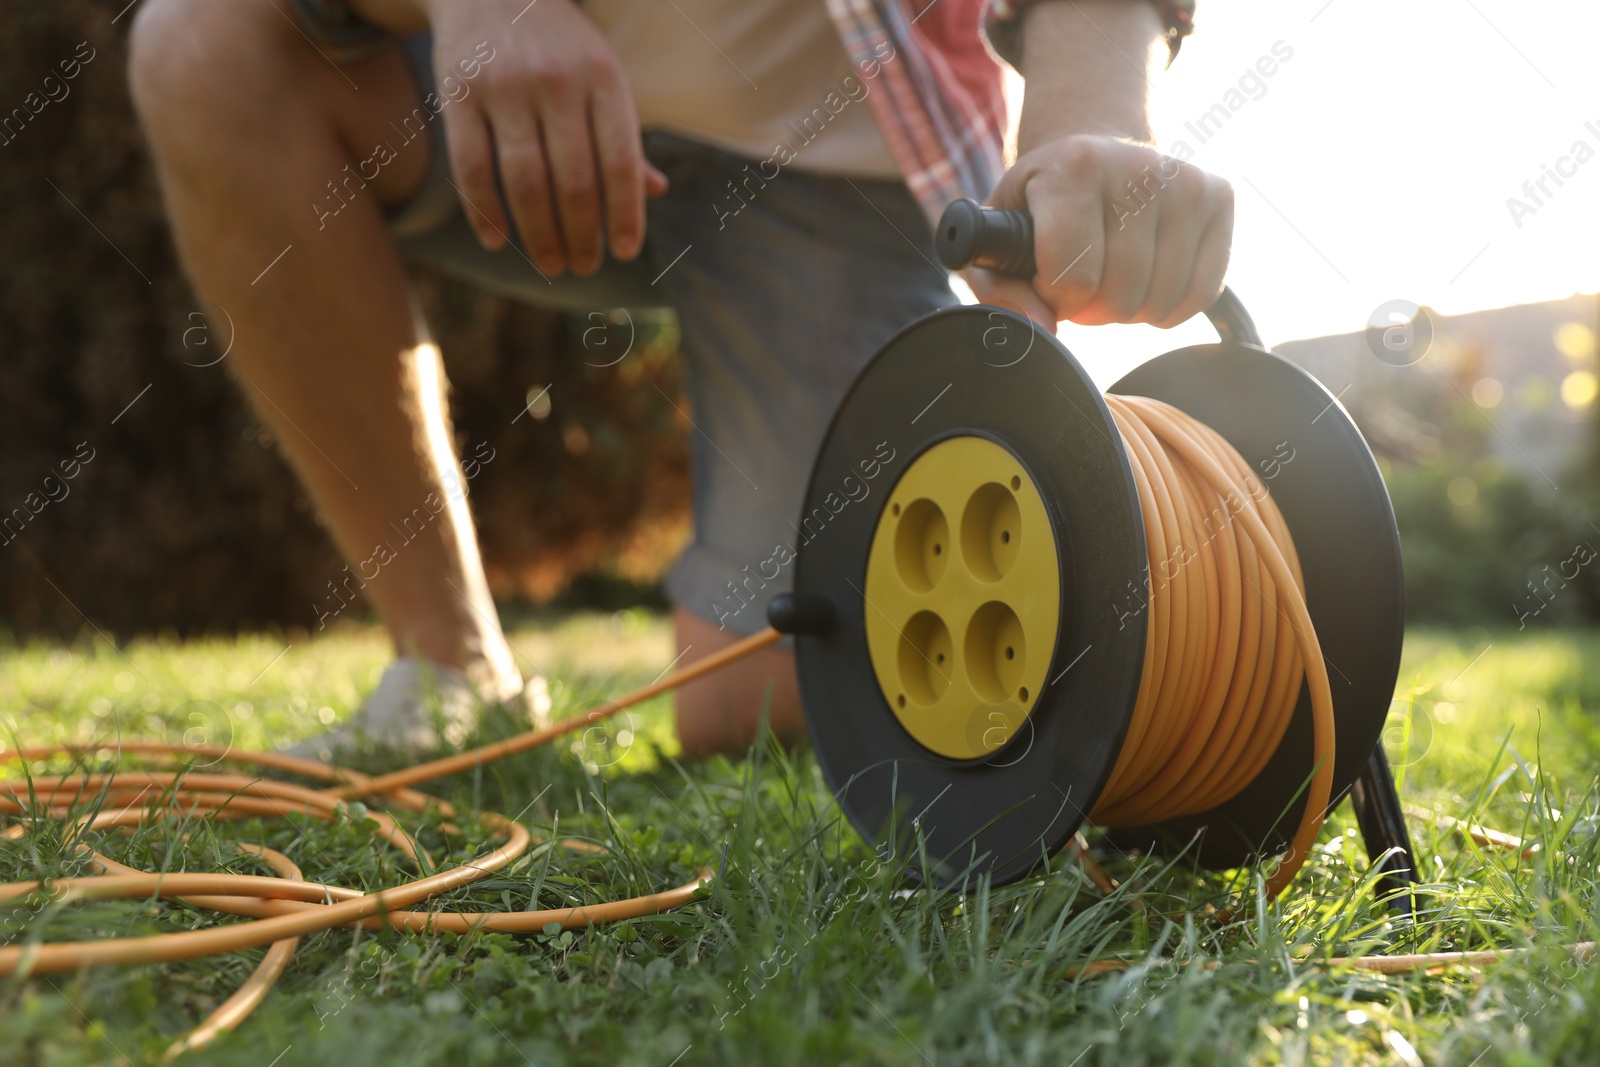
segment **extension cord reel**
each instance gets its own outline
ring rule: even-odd
[[[817,454],[802,508],[793,592],[773,599],[768,620],[792,636],[806,721],[819,761],[845,813],[864,836],[888,849],[915,850],[920,876],[948,885],[985,872],[1002,884],[1022,877],[1073,838],[1093,810],[1128,735],[1144,667],[1152,574],[1133,466],[1107,402],[1077,359],[1054,335],[1012,311],[981,305],[939,310],[904,328],[863,369],[839,405]],[[1339,400],[1306,371],[1266,350],[1238,298],[1226,289],[1208,313],[1221,341],[1168,352],[1127,373],[1110,392],[1162,400],[1217,431],[1251,466],[1287,524],[1303,570],[1305,597],[1329,674],[1337,736],[1331,804],[1351,795],[1371,856],[1385,858],[1385,889],[1410,880],[1414,862],[1398,798],[1380,742],[1398,671],[1404,622],[1401,556],[1393,510],[1371,450]],[[1117,845],[1171,851],[1192,842],[1204,867],[1229,868],[1284,851],[1302,814],[1313,762],[1310,698],[1303,690],[1287,728],[1261,772],[1229,798],[1202,812],[1112,831]],[[952,270],[973,264],[1027,278],[1034,273],[1031,217],[960,201],[947,210],[937,232],[940,256]],[[897,459],[891,486],[838,505],[885,441]]]

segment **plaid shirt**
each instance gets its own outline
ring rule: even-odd
[[[850,61],[859,72],[875,71],[879,90],[867,97],[882,135],[909,188],[932,221],[952,201],[963,196],[985,199],[1002,174],[1006,113],[998,56],[1015,65],[1020,57],[1021,15],[1030,0],[825,0]],[[375,53],[389,44],[387,33],[355,16],[345,0],[294,0],[307,29],[332,59],[347,61]],[[1173,54],[1191,26],[1194,0],[1156,0]]]
[[[879,84],[868,100],[889,150],[909,188],[930,218],[935,220],[950,202],[963,196],[985,199],[1003,172],[1003,142],[1007,119],[999,64],[985,46],[982,23],[994,0],[828,0],[828,6],[850,61],[857,70],[872,70],[867,64],[877,61]]]

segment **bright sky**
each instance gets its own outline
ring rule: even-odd
[[[1196,31],[1171,69],[1156,79],[1155,113],[1158,142],[1169,152],[1182,139],[1194,149],[1193,163],[1228,178],[1236,189],[1237,221],[1229,283],[1245,301],[1269,345],[1287,339],[1362,330],[1376,306],[1400,298],[1449,314],[1600,291],[1600,81],[1592,3],[1555,0],[1199,0]],[[1202,323],[1164,333],[1141,327],[1063,328],[1062,337],[1104,385],[1146,356],[1213,336]],[[1293,51],[1270,78],[1204,143],[1188,128],[1280,42]],[[1580,139],[1595,153],[1585,164],[1567,160],[1561,188],[1548,178],[1542,207],[1529,200],[1521,187],[1569,154]],[[1517,226],[1505,202],[1514,195],[1536,209]]]

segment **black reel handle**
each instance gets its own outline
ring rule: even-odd
[[[1033,219],[1029,211],[1003,209],[985,206],[969,198],[961,198],[950,204],[941,217],[936,235],[936,247],[940,260],[947,269],[957,270],[976,265],[1009,276],[1030,278],[1036,273]],[[1217,300],[1205,313],[1223,342],[1265,347],[1249,314],[1231,289],[1225,287]]]

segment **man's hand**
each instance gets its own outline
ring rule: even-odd
[[[643,156],[638,117],[623,67],[603,35],[571,0],[420,0],[434,34],[434,60],[441,83],[485,41],[495,50],[466,94],[442,110],[451,164],[465,212],[484,247],[493,250],[505,245],[509,229],[494,182],[496,161],[515,225],[537,267],[548,275],[571,269],[586,276],[600,267],[606,245],[617,259],[630,260],[639,253],[645,233],[644,200],[662,194],[668,182]]]
[[[1220,292],[1229,257],[1233,219],[1233,193],[1227,182],[1139,143],[1102,135],[1074,134],[1051,141],[1022,156],[997,186],[989,202],[1001,208],[1030,210],[1034,218],[1037,274],[1031,281],[1007,278],[976,268],[965,273],[980,301],[1016,308],[1049,328],[1064,319],[1087,325],[1142,322],[1169,328],[1210,306]]]
[[[965,275],[980,300],[1018,309],[1050,329],[1063,319],[1080,323],[1145,322],[1168,328],[1209,307],[1221,290],[1231,245],[1234,201],[1229,183],[1151,149],[1148,115],[1149,74],[1166,55],[1155,5],[1139,0],[1044,0],[1026,8],[1021,69],[1027,85],[1018,136],[1019,159],[997,185],[990,203],[1007,209],[1029,208],[1034,218],[1038,274],[1028,282],[970,269]]]

